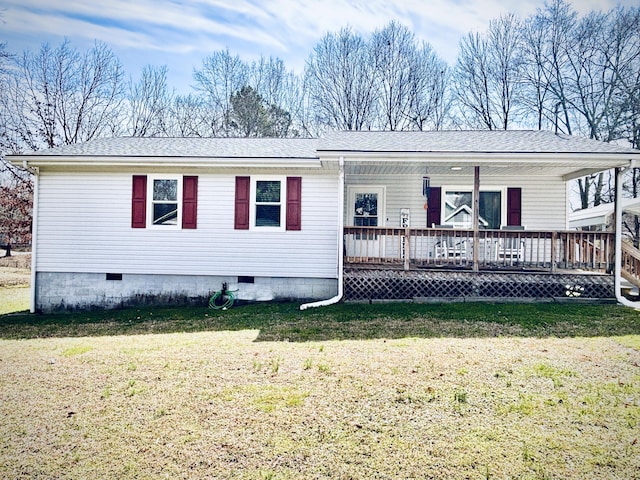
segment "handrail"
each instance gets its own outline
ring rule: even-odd
[[[621,250],[622,256],[622,267],[621,272],[622,277],[636,286],[640,287],[640,251],[628,242],[622,242],[622,246]]]

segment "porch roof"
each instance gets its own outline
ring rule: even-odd
[[[464,131],[342,131],[330,132],[319,141],[318,152],[358,152],[367,153],[376,152],[393,153],[470,153],[549,154],[584,154],[591,155],[614,154],[640,154],[639,151],[613,144],[585,138],[545,131],[522,130]]]
[[[510,130],[506,131],[437,131],[415,132],[366,131],[350,132],[332,132],[319,141],[318,152],[321,160],[326,161],[344,157],[348,173],[425,173],[425,168],[429,168],[429,173],[451,173],[451,167],[458,167],[468,172],[474,166],[482,166],[484,174],[506,174],[510,171],[518,175],[557,175],[570,179],[616,167],[628,165],[632,160],[640,161],[640,151],[594,140],[545,131]]]
[[[612,202],[598,205],[598,206],[577,210],[569,214],[569,228],[578,228],[588,226],[604,226],[610,222],[615,211],[615,204]],[[635,215],[640,215],[640,198],[622,198],[622,211]]]

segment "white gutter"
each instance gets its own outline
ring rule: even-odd
[[[622,295],[621,290],[622,253],[622,194],[622,174],[625,169],[621,168],[616,168],[615,191],[615,217],[616,221],[615,230],[615,257],[614,280],[614,285],[616,300],[624,306],[636,309],[640,309],[640,304],[629,300]]]
[[[38,216],[39,196],[39,167],[31,167],[30,169],[34,176],[33,196],[32,219],[32,232],[31,253],[32,257],[31,264],[31,279],[30,302],[30,313],[36,313],[36,267],[37,245]],[[23,165],[25,169],[29,169],[26,161],[24,161]]]
[[[336,296],[328,299],[304,304],[300,306],[300,310],[305,310],[309,308],[319,307],[331,305],[339,302],[343,296],[343,288],[344,274],[343,270],[344,264],[344,238],[343,234],[344,228],[344,186],[345,182],[344,165],[344,157],[339,157],[338,208],[337,236],[338,252],[338,291]]]

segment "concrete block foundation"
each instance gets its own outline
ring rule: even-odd
[[[337,292],[337,279],[259,277],[210,276],[123,274],[39,272],[36,275],[36,311],[44,313],[81,310],[119,308],[140,306],[207,305],[210,297],[226,283],[238,301],[254,302],[259,301],[313,301],[333,297]]]

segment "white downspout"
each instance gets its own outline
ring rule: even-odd
[[[614,284],[616,299],[619,303],[625,306],[636,309],[640,309],[640,304],[630,301],[621,294],[621,282],[622,260],[622,197],[622,174],[625,169],[621,168],[616,168],[615,189],[615,247],[615,253]]]
[[[309,308],[319,307],[331,305],[339,302],[343,296],[343,284],[344,274],[343,270],[344,262],[344,237],[343,233],[344,229],[344,186],[345,182],[344,167],[344,157],[340,156],[339,161],[338,203],[337,239],[338,249],[338,291],[336,296],[328,299],[304,304],[300,306],[300,310],[305,310]]]
[[[35,314],[36,310],[36,266],[37,244],[38,219],[39,191],[39,167],[34,167],[31,169],[34,176],[33,198],[32,217],[32,239],[31,256],[32,254],[31,269],[30,312]],[[28,169],[26,160],[23,164],[25,169]]]

